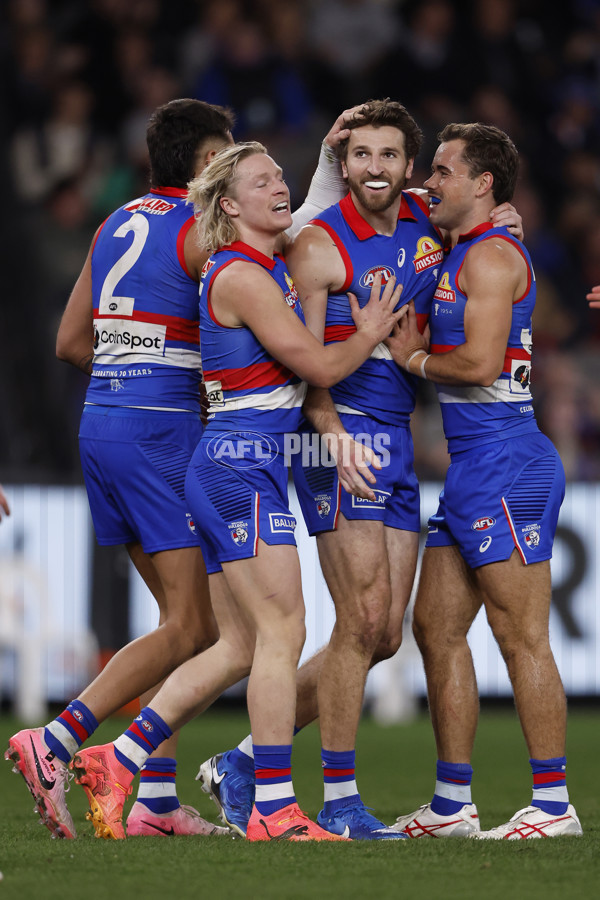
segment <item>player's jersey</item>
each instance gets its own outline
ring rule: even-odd
[[[306,384],[289,369],[270,355],[247,326],[232,328],[221,325],[212,310],[210,292],[216,277],[225,267],[238,260],[261,266],[274,280],[282,292],[281,302],[286,303],[304,324],[304,316],[297,292],[282,257],[270,258],[241,241],[236,241],[212,255],[203,268],[200,292],[200,335],[203,357],[204,378],[210,403],[209,430],[255,430],[269,434],[280,434],[296,431],[300,420],[300,412],[306,391]]]
[[[510,241],[521,254],[527,263],[528,277],[526,292],[513,304],[512,321],[502,373],[491,387],[436,385],[441,407],[445,433],[450,453],[463,451],[475,446],[538,430],[534,415],[530,390],[532,339],[532,325],[531,320],[536,294],[535,278],[530,257],[524,246],[503,227],[494,227],[486,222],[462,237],[445,259],[439,284],[434,296],[430,319],[432,353],[444,353],[465,342],[464,319],[467,298],[458,285],[460,271],[468,252],[475,244],[488,239]]]
[[[393,276],[404,285],[399,306],[414,300],[420,328],[425,327],[443,258],[442,238],[429,220],[427,208],[419,197],[409,192],[403,192],[396,229],[392,236],[379,235],[358,212],[350,195],[323,212],[310,223],[324,228],[337,246],[345,265],[346,277],[340,290],[328,296],[325,329],[325,344],[345,340],[356,330],[352,317],[347,292],[355,293],[361,308],[367,303],[374,277],[381,272],[383,285]],[[329,390],[339,411],[361,413],[393,425],[407,424],[414,408],[417,380],[395,364],[387,347],[382,342],[356,371]]]
[[[109,216],[99,231],[92,252],[92,289],[94,313],[94,362],[85,402],[104,405],[199,411],[199,385],[201,373],[198,321],[198,284],[185,269],[184,240],[194,220],[183,189],[158,187],[146,195],[128,203]]]

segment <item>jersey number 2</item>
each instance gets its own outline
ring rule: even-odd
[[[117,315],[121,317],[132,317],[135,298],[114,295],[118,284],[136,263],[145,245],[149,232],[149,223],[145,216],[139,213],[134,213],[130,219],[124,223],[114,232],[114,236],[123,238],[131,231],[135,232],[132,243],[112,267],[105,278],[102,288],[99,303],[99,314],[104,315]]]

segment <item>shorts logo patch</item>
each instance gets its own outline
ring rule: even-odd
[[[249,526],[248,522],[234,522],[229,525],[230,533],[233,540],[238,546],[245,544],[248,539],[248,528]]]
[[[489,548],[492,542],[492,538],[491,536],[487,536],[482,542],[479,547],[479,552],[482,553],[486,552]]]
[[[522,529],[526,545],[530,548],[534,548],[538,546],[540,542],[540,526],[536,524]]]
[[[482,516],[473,522],[472,526],[472,530],[479,531],[484,531],[492,527],[496,524],[495,518],[490,516]]]
[[[328,516],[331,510],[331,495],[319,495],[314,498],[317,512],[320,518],[324,518]]]
[[[294,516],[282,513],[269,513],[270,527],[272,533],[293,533],[297,524]]]
[[[190,513],[186,513],[187,526],[192,534],[196,534],[196,527],[195,522],[194,522]]]

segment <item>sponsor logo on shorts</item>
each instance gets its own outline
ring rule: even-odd
[[[521,530],[524,535],[524,539],[527,546],[532,549],[538,546],[540,542],[540,533],[541,529],[539,524],[537,524],[527,526],[521,529]]]
[[[322,494],[314,497],[317,512],[320,518],[324,518],[328,516],[331,510],[331,502],[332,498],[331,495],[326,495]]]
[[[379,490],[374,490],[375,496],[375,500],[373,500],[366,498],[357,497],[352,494],[352,508],[363,508],[367,507],[376,508],[380,508],[385,507],[388,499],[392,493]]]
[[[492,527],[496,524],[496,518],[489,516],[482,516],[473,522],[472,526],[472,530],[479,531],[484,531]]]
[[[295,517],[289,515],[284,513],[269,513],[269,517],[271,530],[272,533],[293,533],[297,524]]]
[[[248,534],[249,524],[247,521],[233,522],[229,524],[230,533],[233,540],[238,546],[245,544],[248,539]]]
[[[482,553],[486,552],[489,548],[492,542],[492,537],[488,535],[482,542],[479,547],[479,552]]]
[[[196,534],[196,525],[190,513],[186,513],[187,526],[192,534]]]
[[[243,432],[224,432],[210,440],[207,447],[207,455],[217,463],[232,468],[263,468],[274,460],[278,453],[278,445],[270,436],[256,432]]]

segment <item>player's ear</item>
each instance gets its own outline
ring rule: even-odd
[[[224,212],[229,216],[233,217],[237,217],[239,214],[235,201],[231,198],[224,196],[222,196],[219,200],[220,205]]]

